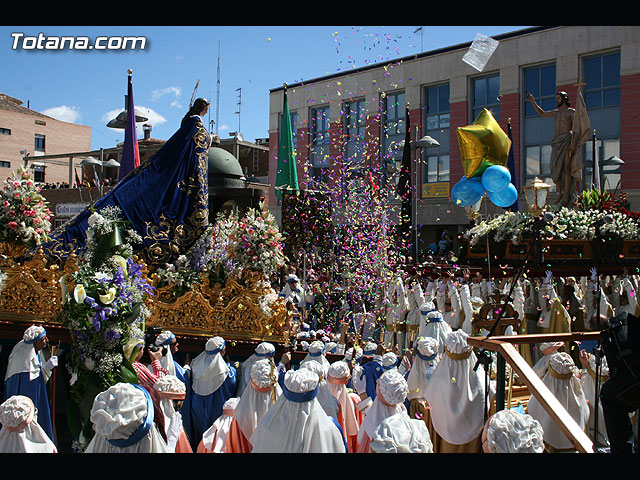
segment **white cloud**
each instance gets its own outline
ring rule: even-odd
[[[46,115],[61,121],[72,123],[77,122],[81,117],[80,111],[77,107],[62,105],[61,106],[49,108],[41,112]]]
[[[168,87],[161,89],[157,89],[151,92],[151,101],[157,101],[163,97],[167,95],[172,95],[176,98],[171,102],[171,107],[182,108],[182,106],[177,100],[182,94],[182,89],[179,87],[170,86],[172,87]]]

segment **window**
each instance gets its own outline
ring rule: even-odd
[[[606,165],[609,158],[620,155],[621,115],[620,52],[616,51],[590,56],[583,58],[582,67],[582,76],[584,80],[583,93],[592,130],[596,130],[595,154],[601,166],[601,186],[607,190],[621,189],[622,167],[618,165]],[[594,145],[592,141],[587,141],[583,148],[584,169],[583,173],[584,187],[590,189],[593,179],[593,155]]]
[[[45,180],[45,168],[47,168],[43,165],[34,165],[36,164],[32,165],[33,173],[33,178],[35,182],[44,182]]]
[[[615,52],[598,56],[585,58],[584,63],[584,75],[585,79],[584,94],[585,103],[588,109],[615,106],[620,104],[620,52]]]
[[[597,139],[595,143],[595,153],[600,166],[601,185],[603,190],[613,191],[621,187],[622,170],[620,165],[607,165],[607,160],[614,156],[619,156],[620,150],[620,144],[618,139]],[[585,151],[584,162],[585,166],[583,180],[586,189],[590,189],[594,179],[593,174],[593,151],[592,142],[588,140]],[[593,188],[600,188],[597,184]]]
[[[0,127],[0,135],[11,135],[11,130],[7,128],[4,128]]]
[[[523,69],[523,89],[525,93],[522,97],[524,114],[523,131],[524,157],[519,178],[522,187],[528,184],[536,177],[543,181],[551,186],[550,191],[555,191],[555,185],[551,178],[550,166],[551,150],[551,144],[555,134],[555,120],[550,117],[540,117],[526,98],[526,93],[531,93],[534,97],[536,102],[545,111],[556,109],[556,69],[555,64],[543,64]]]
[[[0,161],[0,168],[10,168],[11,164],[10,162],[6,161]]]
[[[35,134],[34,146],[34,150],[37,152],[45,152],[45,135]]]
[[[472,79],[472,121],[475,120],[483,108],[490,110],[494,118],[499,122],[500,106],[499,94],[500,88],[499,75],[495,74],[490,76],[480,77]]]
[[[365,200],[360,197],[365,194],[366,188],[366,174],[369,173],[365,163],[366,153],[366,129],[367,111],[365,99],[359,99],[353,101],[345,102],[343,106],[344,143],[343,160],[343,171],[341,180],[344,197],[352,200],[361,204]]]
[[[425,127],[423,134],[431,137],[440,143],[440,147],[426,148],[421,149],[422,161],[422,184],[429,183],[450,182],[450,158],[449,137],[450,115],[449,102],[450,90],[449,83],[437,85],[424,87],[424,116],[423,123]],[[422,189],[424,197],[424,188]]]
[[[544,110],[552,110],[556,108],[556,88],[555,84],[556,70],[555,64],[546,65],[528,68],[524,70],[525,80],[525,92],[532,94],[540,107]],[[526,100],[524,112],[526,117],[537,117],[537,114],[530,103]]]
[[[365,99],[345,103],[344,108],[344,123],[345,145],[345,162],[352,164],[361,164],[364,153],[362,150],[366,147],[365,139],[366,129],[366,108]]]
[[[381,141],[382,145],[381,153],[382,179],[383,183],[389,190],[390,198],[399,200],[397,193],[397,188],[403,153],[403,149],[400,145],[405,138],[406,124],[405,114],[406,110],[405,94],[403,91],[384,95],[384,113],[382,123]]]
[[[331,163],[329,154],[330,144],[330,137],[329,106],[312,109],[311,114],[310,136],[311,142],[310,153],[312,184],[312,188],[319,189],[326,189],[329,182],[329,170]]]

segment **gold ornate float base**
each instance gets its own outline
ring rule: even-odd
[[[218,335],[230,340],[284,342],[287,332],[283,331],[285,326],[286,312],[284,300],[278,299],[270,305],[270,312],[266,313],[260,306],[260,301],[270,290],[259,283],[261,275],[256,272],[244,272],[242,279],[231,275],[224,284],[216,283],[210,284],[208,277],[203,276],[200,283],[178,297],[174,297],[172,285],[157,288],[147,305],[151,313],[146,322],[147,326],[155,326],[170,330],[179,335],[204,336]],[[48,265],[47,258],[40,252],[24,262],[15,261],[7,253],[12,251],[8,245],[1,245],[0,251],[7,252],[0,257],[0,271],[6,275],[0,295],[0,321],[30,324],[36,323],[61,324],[57,319],[62,307],[62,293],[61,280],[66,282],[67,291],[72,291],[74,286],[65,274],[74,272],[77,268],[77,260],[72,255],[62,267],[55,264]]]

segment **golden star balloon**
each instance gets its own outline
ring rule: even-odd
[[[462,157],[462,161],[465,177],[470,178],[480,176],[489,166],[496,165],[506,166],[512,142],[494,118],[489,110],[483,109],[472,125],[457,128],[457,137]]]

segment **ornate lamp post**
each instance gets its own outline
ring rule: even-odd
[[[536,177],[533,181],[524,187],[525,195],[529,211],[532,215],[537,216],[541,214],[546,208],[547,199],[550,186],[538,178]]]

